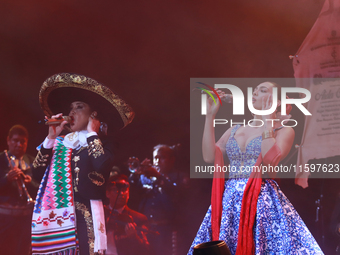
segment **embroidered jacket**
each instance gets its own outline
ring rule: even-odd
[[[74,189],[75,201],[81,201],[93,199],[105,199],[105,189],[106,183],[109,177],[109,174],[113,164],[113,147],[109,140],[101,140],[96,134],[87,138],[88,146],[72,150],[71,162],[73,189]],[[42,145],[33,163],[33,176],[37,178],[41,179],[47,167],[50,163],[52,154],[52,149],[45,149]]]

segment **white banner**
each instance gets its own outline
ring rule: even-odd
[[[310,78],[308,79],[296,79],[296,86],[306,88],[311,92],[312,96],[311,100],[307,103],[306,107],[313,115],[306,117],[303,135],[300,148],[299,148],[297,164],[303,166],[311,159],[317,159],[335,156],[340,154],[340,128],[340,122],[339,118],[340,106],[340,87],[336,80],[332,81],[323,78],[340,78],[340,0],[326,0],[319,16],[317,20],[296,54],[293,60],[294,74],[295,78]],[[299,172],[297,175],[296,183],[304,188],[308,186],[307,180],[309,173],[305,173]]]

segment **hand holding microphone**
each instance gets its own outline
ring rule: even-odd
[[[207,115],[215,116],[219,109],[221,103],[222,105],[222,101],[228,103],[228,104],[233,102],[233,95],[231,94],[227,94],[223,91],[219,89],[215,90],[215,89],[212,90],[200,88],[195,88],[200,90],[202,94],[206,94],[208,95],[204,98],[207,98],[206,103],[207,103],[206,108],[205,110]]]
[[[61,133],[64,128],[64,125],[68,123],[73,121],[73,118],[68,116],[63,116],[62,113],[59,113],[59,114],[51,116],[51,117],[49,120],[47,116],[45,116],[46,121],[46,125],[49,125],[48,139],[56,139],[57,136]]]
[[[233,103],[233,95],[231,94],[227,94],[223,91],[219,89],[216,90],[216,91],[220,97],[221,99],[221,101],[223,101],[227,103]],[[217,99],[217,97],[214,91],[208,90],[201,90],[199,91],[203,94],[207,94],[212,96],[216,99]],[[195,90],[199,90],[198,88],[194,88],[193,91]],[[210,94],[206,93],[209,92]]]
[[[60,124],[64,121],[67,121],[67,123],[71,123],[73,121],[73,117],[71,116],[62,116],[58,118],[53,118],[53,115],[49,120],[45,115],[45,125],[56,125]]]

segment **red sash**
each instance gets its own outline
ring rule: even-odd
[[[243,196],[240,217],[236,255],[251,255],[255,254],[255,247],[253,235],[253,228],[255,220],[257,201],[261,189],[262,177],[261,172],[252,172],[245,188]],[[213,181],[211,201],[211,214],[212,236],[213,240],[219,240],[219,235],[222,212],[222,198],[224,190],[224,173],[219,173],[215,172]],[[281,156],[280,150],[276,143],[275,143],[266,154],[263,159],[261,152],[255,164],[255,166],[261,167],[261,164],[275,166],[279,163]],[[217,165],[222,166],[224,165],[222,152],[218,146],[216,146],[215,155],[215,170]]]

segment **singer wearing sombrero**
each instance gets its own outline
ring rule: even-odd
[[[102,200],[105,196],[105,188],[113,162],[112,144],[107,138],[110,133],[116,132],[130,123],[135,115],[132,109],[117,95],[108,88],[92,79],[81,75],[62,73],[48,78],[42,85],[39,95],[40,105],[48,119],[58,120],[49,125],[47,137],[42,144],[38,147],[39,151],[34,162],[33,174],[43,176],[39,189],[32,220],[32,254],[104,254],[106,247],[105,223]],[[68,121],[60,120],[64,115],[69,115]],[[60,135],[67,129],[69,133],[65,136]]]

